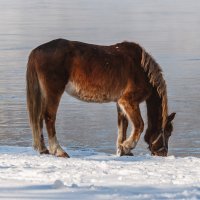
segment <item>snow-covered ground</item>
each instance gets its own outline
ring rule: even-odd
[[[172,156],[164,158],[160,157],[153,157],[149,155],[142,155],[131,157],[118,157],[113,155],[98,153],[88,149],[84,150],[67,150],[71,157],[70,159],[58,158],[51,156],[39,155],[30,148],[24,147],[14,147],[0,146],[0,199],[90,199],[178,199],[200,199],[200,158],[190,157],[181,158]]]

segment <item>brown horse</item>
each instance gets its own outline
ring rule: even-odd
[[[171,123],[175,116],[175,112],[168,116],[167,95],[166,85],[162,75],[162,71],[160,67],[156,62],[142,47],[135,43],[124,42],[109,46],[102,46],[61,39],[57,39],[42,45],[33,50],[29,57],[26,76],[27,80],[27,104],[34,143],[34,148],[41,153],[49,153],[58,156],[65,157],[69,157],[67,153],[62,149],[57,140],[55,126],[56,114],[62,94],[66,91],[70,95],[78,99],[89,102],[105,103],[108,102],[116,102],[118,114],[118,128],[117,151],[118,155],[132,155],[131,150],[136,146],[144,127],[144,123],[141,116],[139,104],[145,100],[147,105],[148,127],[145,136],[145,140],[149,146],[152,155],[167,156],[168,148],[168,140],[171,134],[173,128]],[[43,127],[43,120],[45,120],[49,142],[49,150],[46,148],[42,131]],[[134,127],[129,137],[126,139],[126,132],[128,125],[129,120]]]

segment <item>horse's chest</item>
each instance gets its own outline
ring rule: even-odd
[[[113,101],[113,100],[109,93],[97,87],[91,86],[87,86],[83,84],[79,84],[69,81],[66,86],[65,89],[66,92],[70,95],[80,100],[90,102],[98,102],[100,103]]]

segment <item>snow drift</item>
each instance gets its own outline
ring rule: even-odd
[[[131,157],[118,157],[113,155],[95,152],[89,149],[83,150],[67,150],[71,157],[70,159],[61,158],[57,158],[53,156],[39,155],[30,148],[24,147],[14,147],[0,146],[0,199],[28,199],[32,198],[41,199],[109,199],[113,198],[118,199],[200,199],[200,158],[192,157],[185,157],[183,158],[171,156],[167,157],[153,157],[149,155],[142,155]]]

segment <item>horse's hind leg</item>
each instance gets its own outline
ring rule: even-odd
[[[40,154],[49,154],[49,150],[47,148],[45,144],[43,133],[43,118],[41,118],[40,121],[40,128],[41,132],[40,137],[40,150],[39,148]]]
[[[56,84],[48,83],[44,84],[45,92],[45,106],[44,117],[46,125],[47,133],[48,133],[49,147],[49,153],[59,157],[69,157],[69,155],[63,150],[58,142],[56,135],[55,123],[56,121],[56,116],[60,100],[61,97],[64,91],[64,87],[61,87],[61,84],[57,84],[60,82],[58,81],[54,83]]]
[[[56,119],[56,115],[58,107],[62,93],[52,93],[48,95],[47,94],[46,104],[46,108],[44,117],[48,134],[49,144],[49,150],[50,154],[57,155],[55,156],[62,157],[69,157],[69,155],[63,150],[59,144],[56,136],[55,123]]]
[[[121,108],[126,114],[129,119],[132,123],[134,127],[134,130],[132,127],[132,131],[130,135],[120,146],[120,155],[129,155],[131,154],[131,150],[136,147],[136,145],[144,128],[144,123],[142,119],[140,111],[139,104],[137,101],[133,101],[132,95],[130,93],[130,96],[128,95],[119,99],[118,103]]]
[[[121,152],[122,154],[121,148],[120,148],[123,143],[126,139],[126,133],[128,125],[128,120],[125,114],[118,104],[117,104],[118,120],[118,131],[117,146],[117,155],[121,156]]]

